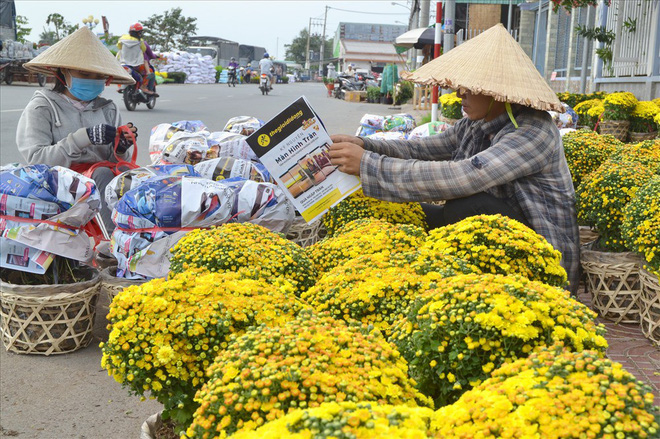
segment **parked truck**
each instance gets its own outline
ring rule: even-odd
[[[209,55],[214,61],[217,66],[227,67],[232,57],[239,59],[239,43],[232,41],[216,37],[204,36],[195,36],[190,39],[190,45],[183,50],[192,53],[198,53],[203,56]]]

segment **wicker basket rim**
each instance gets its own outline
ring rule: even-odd
[[[605,252],[582,247],[580,253],[580,257],[583,262],[589,262],[593,261],[600,262],[604,261],[618,263],[624,263],[637,264],[641,265],[642,258],[639,254],[632,252]]]
[[[110,269],[116,269],[118,266],[111,266],[107,267],[100,272],[101,280],[102,283],[111,285],[118,286],[126,287],[136,285],[140,285],[147,282],[149,280],[141,279],[131,279],[119,278],[110,274]]]
[[[64,296],[69,296],[78,292],[92,288],[100,282],[100,272],[96,269],[92,267],[86,267],[82,270],[92,276],[89,280],[67,284],[37,285],[21,285],[0,281],[0,295],[4,296],[9,295],[16,295],[33,297]],[[75,291],[70,291],[75,288]]]

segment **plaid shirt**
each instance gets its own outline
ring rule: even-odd
[[[566,269],[572,290],[576,290],[579,282],[579,239],[575,203],[575,194],[570,173],[565,158],[560,135],[548,113],[514,105],[514,112],[519,128],[514,127],[506,113],[489,122],[482,120],[474,121],[464,118],[447,131],[432,137],[389,141],[363,138],[366,150],[360,165],[360,176],[365,195],[383,200],[398,201],[446,200],[465,197],[481,192],[486,192],[504,201],[526,218],[536,232],[545,237],[562,255],[562,266]]]

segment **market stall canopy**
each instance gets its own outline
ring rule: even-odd
[[[564,108],[553,91],[520,46],[500,23],[412,72],[402,72],[402,78],[419,84],[430,85],[453,89],[462,92],[469,91],[475,94],[481,94],[494,97],[497,101],[514,103],[542,110],[552,110],[563,113]]]
[[[402,53],[411,48],[420,49],[429,44],[434,44],[435,36],[435,28],[434,25],[426,28],[418,28],[406,32],[395,39],[394,45],[398,53]]]

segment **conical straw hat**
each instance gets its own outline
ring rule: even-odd
[[[64,68],[96,73],[113,78],[112,82],[118,84],[134,84],[134,80],[107,48],[103,44],[98,37],[91,32],[86,26],[82,26],[73,33],[58,42],[30,61],[24,64],[25,68],[32,71],[49,75],[55,75],[57,68]]]
[[[560,101],[517,42],[511,37],[502,24],[497,24],[486,31],[444,54],[413,72],[405,72],[400,75],[405,79],[420,84],[437,86],[454,89],[460,92],[470,91],[471,93],[492,96],[498,101],[515,103],[541,110],[552,110],[564,113],[564,108]]]

